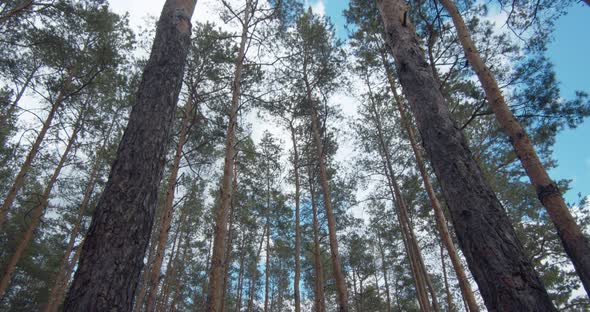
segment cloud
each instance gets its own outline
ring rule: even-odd
[[[324,0],[316,0],[312,1],[306,0],[305,2],[305,6],[310,7],[314,13],[319,15],[321,16],[325,16],[325,7]]]

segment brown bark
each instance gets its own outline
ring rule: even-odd
[[[94,213],[73,282],[65,301],[64,311],[131,311],[153,223],[159,185],[165,163],[165,153],[183,77],[185,62],[190,42],[191,25],[190,21],[195,7],[195,0],[166,0],[157,26],[151,54],[144,70],[135,101],[108,180]]]
[[[336,222],[333,211],[331,199],[331,194],[325,161],[325,157],[323,147],[319,126],[316,103],[312,97],[312,89],[307,78],[306,68],[304,64],[304,80],[306,87],[307,101],[310,106],[311,114],[311,124],[314,140],[319,168],[319,173],[320,183],[324,196],[323,200],[328,222],[328,230],[333,271],[336,284],[336,294],[339,312],[348,312],[348,303],[346,282],[342,270],[340,256],[338,250],[338,245],[336,229]]]
[[[16,176],[12,186],[6,196],[0,209],[0,227],[4,224],[9,210],[11,207],[18,193],[22,187],[27,174],[39,150],[47,132],[50,127],[52,122],[66,95],[67,90],[70,86],[73,78],[73,70],[68,72],[61,89],[57,95],[55,100],[52,104],[51,109],[43,124],[41,129],[37,135],[36,139],[29,151],[25,160]]]
[[[70,152],[74,146],[77,136],[81,129],[84,115],[84,112],[81,112],[74,126],[72,133],[56,167],[55,168],[46,186],[43,194],[38,198],[39,202],[31,212],[31,220],[27,228],[17,246],[15,251],[9,259],[4,270],[2,278],[0,281],[0,298],[3,298],[12,278],[12,275],[16,269],[16,266],[24,252],[33,238],[35,232],[41,221],[48,203],[51,192],[57,180],[60,173],[68,158]]]
[[[319,228],[318,215],[315,197],[315,192],[313,176],[313,170],[309,169],[309,185],[313,218],[313,222],[314,256],[315,285],[315,304],[316,312],[326,312],[324,289],[324,284],[323,277],[324,279],[323,265],[321,257],[321,248],[319,238]]]
[[[238,280],[236,300],[236,312],[241,312],[242,298],[243,288],[244,266],[245,252],[240,252],[240,260],[239,269]],[[245,235],[243,232],[241,236],[240,250],[242,251],[244,250],[245,242]]]
[[[507,135],[530,180],[531,184],[535,187],[538,198],[545,208],[555,226],[564,248],[571,260],[583,284],[587,294],[590,295],[590,244],[573,217],[558,188],[557,184],[552,180],[541,162],[529,137],[509,108],[494,76],[481,57],[472,39],[469,31],[457,8],[452,0],[440,0],[441,3],[450,14],[469,63],[477,75],[485,91],[487,100],[501,127]]]
[[[454,244],[451,237],[447,226],[447,222],[441,205],[437,197],[429,177],[416,136],[400,95],[398,94],[392,71],[386,60],[383,50],[381,55],[390,87],[394,96],[394,100],[404,128],[408,136],[409,141],[416,160],[416,164],[422,177],[423,183],[435,215],[436,224],[442,241],[448,253],[457,276],[461,292],[472,312],[478,312],[479,308]]]
[[[148,296],[146,311],[151,312],[155,309],[156,298],[161,268],[167,243],[173,215],[174,200],[179,168],[182,155],[182,151],[188,137],[188,131],[191,125],[192,120],[193,102],[192,92],[189,92],[188,99],[184,109],[184,114],[182,122],[177,145],[169,176],[165,202],[162,215],[161,225],[155,259],[151,271],[148,285],[150,285]]]
[[[176,262],[174,274],[179,274],[180,269],[179,267],[182,262],[182,264],[186,263],[186,256],[190,241],[190,232],[187,227],[185,234],[184,244],[182,252],[182,259],[180,262]],[[176,306],[178,301],[180,297],[180,294],[182,290],[182,285],[179,285],[179,278],[174,278],[174,286],[173,284],[174,291],[174,295],[170,307],[170,311],[172,312],[176,311]]]
[[[291,138],[293,146],[293,164],[295,188],[295,266],[294,289],[295,312],[300,312],[301,308],[300,297],[300,291],[299,287],[300,281],[300,220],[300,188],[299,165],[299,157],[295,129],[292,120],[289,125],[291,133]]]
[[[243,25],[240,44],[237,57],[235,64],[234,79],[232,83],[232,94],[225,148],[225,155],[222,184],[220,191],[220,198],[219,205],[215,212],[215,225],[213,250],[209,280],[207,307],[207,312],[220,312],[223,283],[223,268],[227,228],[227,221],[232,191],[231,189],[233,174],[235,129],[237,125],[237,115],[239,107],[239,100],[241,92],[241,79],[248,37],[248,25],[252,8],[251,0],[246,0],[246,6],[244,12]]]
[[[167,306],[168,306],[171,283],[173,282],[175,273],[178,256],[180,252],[180,247],[182,244],[182,239],[181,235],[184,230],[185,226],[184,225],[186,221],[188,213],[185,210],[181,215],[177,224],[177,229],[175,235],[173,239],[173,243],[169,257],[164,275],[165,278],[160,289],[160,292],[158,296],[159,302],[156,302],[156,311],[166,310]],[[159,287],[159,282],[156,286],[154,287]]]
[[[385,28],[385,36],[394,56],[399,79],[416,118],[417,124],[427,153],[430,157],[450,210],[455,230],[464,254],[489,311],[516,311],[520,310],[555,311],[544,286],[527,258],[519,241],[501,204],[484,178],[468,147],[465,137],[453,122],[446,103],[439,89],[428,64],[424,59],[414,27],[409,19],[406,4],[400,0],[376,0]]]
[[[265,227],[261,237],[260,243],[258,249],[256,258],[254,264],[254,269],[252,273],[250,289],[249,298],[247,309],[247,312],[251,312],[254,311],[253,308],[254,300],[258,270],[257,266],[260,259],[263,243],[265,242],[266,234],[266,227]]]

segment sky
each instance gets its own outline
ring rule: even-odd
[[[582,90],[590,94],[590,63],[587,59],[590,49],[590,8],[581,2],[570,8],[568,14],[560,18],[556,23],[556,29],[553,40],[549,47],[548,55],[553,63],[564,99],[573,99],[576,90]],[[590,120],[586,119],[584,123],[577,128],[564,130],[558,134],[554,148],[554,156],[558,163],[558,167],[550,171],[551,177],[556,180],[563,179],[571,179],[571,190],[565,194],[566,200],[571,203],[577,202],[579,192],[584,196],[590,195],[590,143]],[[111,0],[110,3],[114,10],[120,13],[129,12],[131,22],[133,26],[145,26],[145,17],[149,15],[158,16],[164,0]],[[312,7],[315,12],[329,16],[335,25],[337,34],[341,38],[346,38],[345,21],[341,12],[348,7],[348,0],[305,0],[306,4]],[[199,0],[195,12],[196,19],[200,21],[209,20],[218,20],[216,10],[219,6],[219,1],[211,0]],[[347,148],[339,158],[344,160],[353,152],[351,148]],[[348,102],[352,99],[343,96],[334,100],[342,102]],[[258,136],[264,131],[256,128],[254,135]],[[352,105],[344,109],[352,108]]]

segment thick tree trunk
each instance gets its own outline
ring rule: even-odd
[[[82,122],[85,114],[83,110],[78,117],[72,133],[56,167],[49,180],[45,188],[44,192],[38,200],[40,201],[31,213],[31,220],[27,228],[18,244],[16,249],[6,264],[2,278],[0,281],[0,298],[3,298],[11,280],[12,276],[21,257],[34,235],[34,233],[41,221],[48,203],[50,195],[60,173],[68,158],[70,152],[74,146],[78,134],[82,127]]]
[[[478,312],[479,308],[454,244],[452,240],[447,226],[447,222],[441,205],[437,197],[429,177],[421,151],[418,145],[418,141],[400,95],[398,94],[392,71],[386,60],[384,52],[382,52],[382,59],[386,72],[391,90],[394,96],[394,100],[404,128],[407,134],[416,160],[416,164],[422,177],[423,183],[425,188],[435,215],[435,219],[442,242],[447,250],[457,277],[462,294],[469,306],[471,312]]]
[[[317,156],[317,160],[319,165],[319,173],[320,183],[324,196],[323,200],[328,222],[329,237],[332,263],[334,276],[336,284],[336,295],[338,306],[338,312],[348,312],[348,303],[346,282],[342,269],[340,257],[338,250],[338,245],[336,229],[336,221],[333,212],[330,187],[328,178],[322,141],[320,131],[316,104],[312,96],[312,90],[305,73],[305,81],[307,96],[307,101],[310,106],[311,114],[311,124]]]
[[[209,284],[207,306],[207,312],[221,312],[220,308],[221,306],[223,282],[223,268],[227,228],[227,221],[230,204],[231,202],[234,154],[235,129],[237,125],[237,116],[241,91],[241,81],[243,66],[248,38],[248,25],[250,18],[251,0],[246,0],[246,6],[244,12],[244,24],[242,30],[241,39],[237,57],[235,64],[234,79],[232,83],[232,94],[225,148],[225,155],[222,184],[220,191],[220,200],[215,212],[215,225],[213,250],[209,280]]]
[[[183,77],[184,67],[190,41],[191,19],[195,4],[194,0],[167,0],[160,17],[150,57],[146,65],[133,108],[106,185],[94,213],[73,282],[65,302],[64,311],[131,311],[134,297],[153,223],[159,185],[165,162],[165,153]]]
[[[260,243],[258,248],[257,255],[255,259],[255,263],[251,278],[251,284],[248,303],[247,310],[247,312],[251,312],[255,310],[253,308],[255,294],[256,284],[256,283],[258,276],[258,269],[257,267],[260,260],[261,253],[263,244],[265,242],[266,234],[266,227],[265,227],[261,237]]]
[[[315,192],[313,176],[314,171],[310,169],[309,172],[309,185],[313,218],[313,222],[314,256],[315,285],[314,291],[315,293],[315,304],[316,312],[326,312],[324,290],[324,284],[323,277],[324,279],[323,265],[321,257],[321,248],[319,238],[319,225],[317,207],[315,197]]]
[[[540,160],[530,139],[508,106],[493,74],[483,61],[472,39],[469,31],[457,8],[452,0],[439,0],[451,16],[455,27],[469,63],[476,73],[485,91],[487,100],[493,111],[499,124],[506,134],[510,137],[510,141],[530,180],[531,184],[535,187],[538,198],[546,209],[557,230],[558,235],[580,278],[588,295],[590,295],[590,245],[572,215],[559,190],[557,185],[549,176]]]
[[[13,184],[7,194],[0,209],[0,228],[6,220],[7,215],[18,193],[22,187],[27,174],[39,150],[47,132],[50,127],[52,122],[66,95],[67,90],[70,86],[73,78],[73,71],[68,71],[68,75],[65,79],[61,89],[57,95],[51,107],[51,109],[43,124],[41,129],[37,135],[36,139],[29,151],[26,158],[14,180]]]
[[[452,216],[455,230],[467,261],[489,310],[498,311],[516,311],[521,310],[556,311],[543,285],[526,256],[505,212],[472,156],[462,132],[453,123],[448,108],[435,80],[428,64],[424,59],[414,27],[409,19],[406,4],[400,0],[377,0],[385,28],[385,37],[394,55],[399,78],[416,117],[418,126],[426,151],[430,157],[436,174],[439,179]]]
[[[151,271],[148,285],[150,285],[146,311],[151,312],[155,309],[156,298],[161,268],[167,243],[173,215],[173,210],[176,186],[182,153],[183,148],[188,138],[188,131],[191,125],[193,106],[193,98],[191,92],[189,95],[185,108],[177,145],[168,180],[168,184],[162,217],[161,225],[155,259]]]
[[[295,266],[294,289],[295,312],[300,312],[301,308],[300,297],[300,291],[299,287],[300,281],[300,233],[300,188],[299,165],[299,157],[295,129],[291,120],[290,124],[291,138],[293,146],[293,164],[295,188]]]

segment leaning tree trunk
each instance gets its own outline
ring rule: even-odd
[[[25,160],[16,176],[14,181],[6,196],[0,209],[0,226],[2,226],[6,220],[7,215],[18,193],[22,187],[33,161],[37,155],[47,132],[58,110],[61,106],[66,96],[67,89],[70,87],[73,77],[73,70],[69,70],[64,82],[51,107],[51,109],[43,124],[41,129],[37,135],[36,139],[29,151]]]
[[[95,210],[73,282],[65,301],[64,311],[131,311],[147,245],[149,240],[157,201],[158,188],[165,163],[165,154],[183,76],[185,62],[190,42],[191,26],[190,20],[195,6],[195,0],[167,0],[160,16],[150,57],[146,65],[134,105],[107,182]]]
[[[398,76],[413,110],[426,151],[430,157],[436,174],[441,184],[451,215],[456,233],[465,256],[488,309],[494,311],[555,311],[545,288],[524,252],[522,245],[518,240],[504,209],[483,176],[468,147],[466,139],[453,122],[448,108],[421,50],[415,29],[408,17],[408,8],[403,0],[376,0],[385,28],[385,36],[395,58]]]
[[[84,111],[82,111],[78,117],[72,133],[56,167],[55,168],[46,186],[43,194],[38,198],[39,202],[31,212],[31,220],[27,228],[18,244],[16,249],[7,262],[2,278],[0,281],[0,298],[3,298],[11,280],[12,276],[16,269],[16,266],[25,250],[33,238],[35,231],[39,225],[44,214],[46,208],[48,204],[50,195],[59,175],[67,160],[70,152],[74,146],[77,136],[81,129],[84,116]]]
[[[539,158],[529,137],[508,106],[493,74],[483,61],[472,39],[469,31],[455,4],[452,0],[439,0],[451,16],[455,27],[469,63],[476,73],[485,91],[487,100],[493,111],[499,124],[506,134],[510,137],[510,141],[533,186],[535,187],[538,198],[546,209],[557,230],[558,235],[566,252],[572,261],[577,273],[581,280],[587,294],[590,295],[590,244],[575,221],[556,184],[549,176]]]
[[[384,283],[386,294],[386,296],[387,312],[392,312],[391,301],[390,288],[388,280],[388,274],[385,255],[380,233],[377,233],[378,245],[380,255],[382,264],[381,268],[384,279]]]
[[[173,161],[169,177],[160,230],[155,259],[151,271],[148,284],[150,286],[148,296],[147,307],[146,311],[150,312],[154,311],[156,304],[156,298],[161,268],[167,243],[173,215],[174,200],[177,181],[183,149],[188,137],[188,133],[191,123],[193,107],[193,100],[192,93],[189,93],[186,105]]]
[[[300,188],[299,165],[299,157],[295,129],[292,120],[289,125],[290,126],[291,136],[293,147],[293,164],[295,188],[295,262],[294,292],[295,312],[300,312],[301,307],[300,298],[300,291],[299,287],[300,281],[300,220]]]
[[[338,245],[336,229],[336,221],[334,215],[332,206],[330,186],[326,168],[324,151],[320,131],[316,104],[312,97],[312,89],[308,80],[305,67],[304,65],[304,80],[306,87],[307,101],[310,106],[311,120],[311,124],[319,168],[319,173],[320,183],[324,196],[323,200],[327,218],[331,255],[333,270],[336,285],[336,295],[339,312],[348,312],[348,306],[347,289],[345,277],[342,271],[341,261],[338,250]]]
[[[215,220],[214,241],[209,278],[209,284],[207,306],[207,312],[221,312],[220,308],[221,306],[223,282],[223,268],[227,229],[227,223],[229,208],[231,202],[234,154],[235,129],[237,125],[237,115],[239,107],[239,100],[241,92],[241,80],[248,38],[248,25],[251,12],[251,0],[246,0],[246,7],[244,13],[244,23],[242,31],[240,44],[235,64],[234,77],[232,84],[232,97],[227,131],[226,135],[225,154],[222,184],[220,190],[220,197],[219,204],[215,212]]]
[[[467,303],[471,312],[478,312],[479,308],[460,259],[449,232],[446,219],[441,205],[437,197],[429,177],[421,151],[412,125],[401,98],[397,91],[391,68],[387,63],[384,51],[382,51],[381,56],[388,80],[391,89],[394,97],[394,101],[401,118],[402,124],[408,136],[409,141],[416,160],[416,164],[420,173],[432,207],[435,214],[435,220],[442,241],[448,253],[457,276],[462,295]]]

